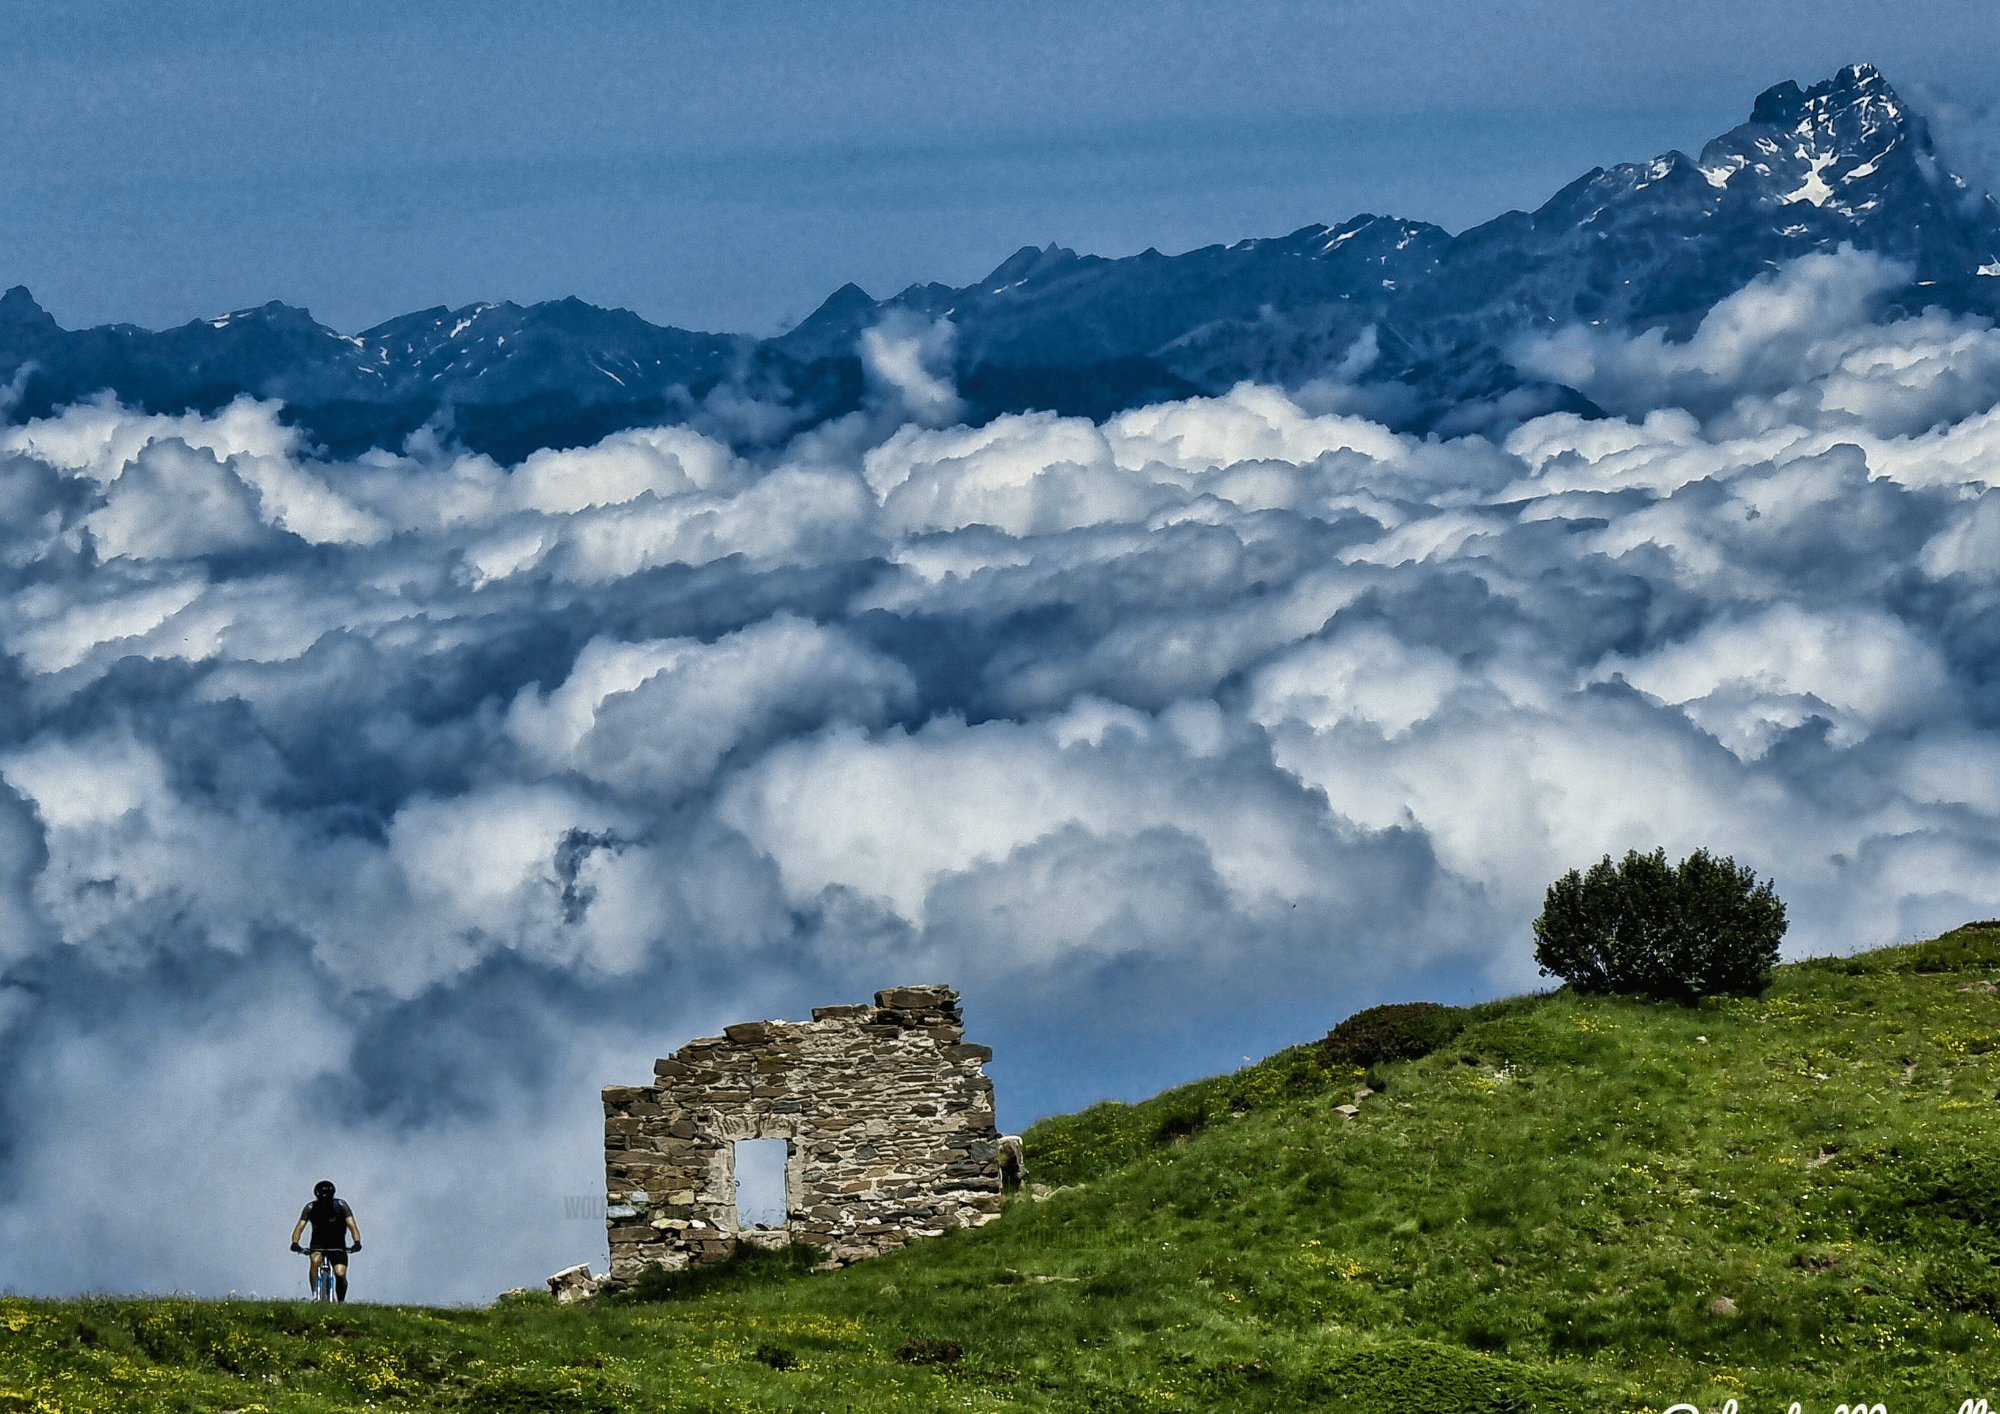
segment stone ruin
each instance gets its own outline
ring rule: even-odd
[[[834,1265],[874,1256],[953,1227],[982,1225],[1001,1211],[1003,1184],[1021,1180],[1020,1141],[996,1132],[991,1083],[981,1071],[991,1049],[964,1042],[957,992],[941,984],[878,991],[874,1003],[814,1008],[811,1022],[760,1021],[726,1027],[724,1036],[696,1039],[656,1064],[654,1085],[605,1087],[607,1204],[612,1283],[623,1283],[651,1264],[675,1270],[728,1257],[742,1241],[773,1247],[796,1241],[819,1247]],[[784,1224],[740,1232],[736,1201],[735,1142],[762,1137],[786,1140]]]

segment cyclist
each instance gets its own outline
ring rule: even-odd
[[[291,1250],[296,1253],[309,1251],[309,1287],[317,1288],[321,1261],[327,1261],[332,1266],[337,1300],[344,1302],[347,1294],[347,1253],[361,1251],[361,1236],[349,1204],[335,1197],[335,1184],[323,1179],[314,1186],[314,1199],[303,1208],[291,1237]],[[301,1248],[299,1239],[310,1222],[312,1230],[310,1248]],[[346,1240],[349,1234],[354,1238],[350,1249]]]

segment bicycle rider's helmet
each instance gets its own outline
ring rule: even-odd
[[[316,1198],[324,1199],[331,1198],[335,1192],[335,1186],[331,1181],[321,1180],[315,1186],[313,1191]]]

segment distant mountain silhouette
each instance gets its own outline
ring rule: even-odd
[[[424,424],[509,463],[540,447],[586,444],[622,427],[690,419],[720,387],[786,410],[766,423],[792,430],[855,410],[863,399],[859,335],[897,310],[954,323],[958,389],[974,419],[1039,408],[1100,418],[1149,401],[1223,391],[1245,377],[1291,386],[1338,374],[1374,414],[1413,430],[1465,431],[1564,407],[1594,411],[1575,390],[1522,378],[1504,352],[1519,334],[1579,322],[1686,335],[1716,303],[1790,258],[1847,244],[1909,263],[1913,284],[1892,300],[1989,315],[2000,312],[2000,205],[1941,167],[1926,126],[1871,65],[1854,65],[1806,91],[1787,81],[1758,96],[1749,121],[1708,143],[1697,160],[1679,152],[1585,174],[1532,213],[1511,212],[1456,236],[1430,224],[1373,216],[1169,256],[1153,250],[1118,260],[1026,246],[973,286],[916,285],[880,302],[849,283],[795,329],[775,339],[688,332],[571,299],[523,307],[511,303],[419,311],[347,337],[278,302],[160,332],[123,324],[66,332],[19,286],[0,297],[0,386],[13,388],[11,419],[36,417],[104,390],[149,411],[213,410],[241,393],[285,401],[285,416],[332,456],[393,446]]]

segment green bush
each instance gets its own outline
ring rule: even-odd
[[[1757,995],[1766,987],[1786,925],[1785,909],[1768,882],[1758,883],[1752,870],[1698,849],[1678,866],[1668,865],[1663,849],[1646,855],[1633,850],[1615,865],[1608,855],[1586,873],[1571,871],[1548,888],[1543,912],[1534,922],[1537,961],[1544,974],[1561,976],[1578,991],[1628,993],[1685,1001],[1716,994]]]
[[[1465,1027],[1468,1017],[1463,1009],[1432,1002],[1412,1002],[1380,1005],[1353,1014],[1334,1027],[1320,1044],[1330,1061],[1366,1067],[1385,1062],[1420,1058],[1450,1041]]]

